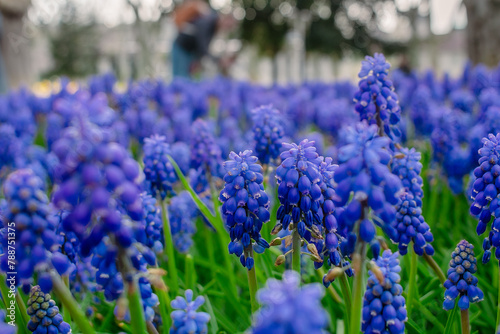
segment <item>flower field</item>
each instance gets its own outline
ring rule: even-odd
[[[500,204],[500,68],[466,65],[460,78],[392,69],[382,54],[376,54],[360,63],[359,82],[310,83],[267,87],[220,78],[197,82],[148,80],[119,84],[112,75],[99,75],[78,84],[64,79],[33,90],[22,89],[0,97],[0,217],[2,222],[0,251],[1,333],[213,333],[296,334],[337,333],[495,333],[500,323],[500,306]]]

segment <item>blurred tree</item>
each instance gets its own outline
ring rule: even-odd
[[[243,7],[245,15],[241,27],[241,37],[244,41],[256,45],[260,54],[274,58],[282,48],[288,31],[296,31],[305,41],[303,47],[305,52],[316,52],[340,57],[353,52],[362,55],[372,53],[374,48],[389,53],[406,49],[402,43],[385,39],[383,34],[378,28],[377,24],[380,19],[377,14],[376,5],[381,2],[366,0],[361,1],[337,0],[235,0],[232,5]],[[357,8],[348,14],[348,9],[354,2]]]
[[[86,20],[82,22],[76,7],[72,1],[67,1],[61,11],[61,18],[56,30],[50,36],[50,47],[53,60],[53,68],[43,75],[43,77],[59,76],[63,75],[72,78],[78,78],[87,76],[96,73],[97,69],[97,62],[99,57],[98,44],[98,36],[97,26],[93,17],[86,18]]]
[[[483,63],[490,66],[496,66],[500,61],[500,31],[500,0],[463,0],[467,13],[467,45],[469,58],[474,64]]]

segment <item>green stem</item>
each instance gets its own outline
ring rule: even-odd
[[[17,334],[24,334],[28,332],[27,327],[27,323],[24,316],[28,316],[25,310],[24,315],[20,309],[19,305],[16,301],[17,298],[13,296],[6,282],[6,275],[0,275],[0,291],[2,296],[2,300],[5,306],[6,313],[6,317],[5,321],[6,323],[14,321],[18,328]],[[11,319],[11,314],[12,306],[10,305],[14,305],[14,314]]]
[[[69,324],[71,324],[71,316],[68,310],[64,307],[62,309],[63,320]],[[61,277],[66,287],[70,290],[69,280],[69,276],[67,275],[65,275]]]
[[[147,332],[146,325],[140,292],[138,286],[136,278],[132,278],[127,287],[127,297],[129,305],[129,309],[131,321],[132,332],[139,334]]]
[[[169,315],[171,311],[170,299],[167,292],[164,290],[159,289],[155,289],[155,291],[158,296],[160,305],[159,304],[160,315],[162,319],[162,333],[164,334],[168,334],[171,324],[171,319]]]
[[[88,321],[88,320],[80,307],[78,303],[73,297],[70,291],[64,284],[60,277],[55,270],[51,270],[50,274],[53,285],[53,290],[56,295],[59,299],[63,305],[69,312],[72,318],[75,322],[83,334],[95,334],[95,331]]]
[[[168,215],[168,210],[166,200],[159,199],[161,204],[162,217],[164,236],[164,240],[165,244],[164,249],[164,253],[167,257],[168,271],[169,282],[169,286],[173,294],[176,295],[178,290],[178,275],[176,266],[175,261],[175,257],[172,238],[170,225]]]
[[[497,312],[496,327],[494,328],[498,329],[500,325],[500,265],[499,268],[498,280],[499,278],[498,286],[498,293],[497,308]]]
[[[247,270],[247,274],[249,287],[251,306],[252,313],[255,313],[258,309],[258,304],[256,300],[257,284],[256,276],[255,265],[249,270]],[[246,248],[245,249],[245,257],[252,257],[253,255],[253,248],[251,244]]]
[[[301,274],[301,240],[300,236],[298,232],[298,227],[297,229],[296,225],[292,233],[292,269],[300,274]]]
[[[216,236],[222,249],[223,259],[224,257],[224,262],[231,285],[231,289],[234,295],[237,296],[237,286],[235,277],[234,273],[234,269],[231,260],[231,256],[227,250],[227,246],[230,242],[230,238],[225,227],[224,226],[223,219],[221,214],[220,205],[218,198],[218,194],[215,183],[209,170],[207,170],[207,180],[209,184],[211,195],[211,197],[215,213],[215,222],[217,223],[216,230]]]
[[[203,233],[205,237],[204,243],[206,244],[206,250],[210,263],[218,263],[215,259],[214,243],[214,239],[212,233],[213,233],[211,229],[210,229],[205,226],[203,226]],[[213,270],[209,272],[211,272],[212,278],[216,278],[216,274]]]
[[[423,257],[424,259],[438,277],[441,283],[445,284],[443,283],[446,281],[446,277],[445,275],[439,266],[435,261],[433,257],[428,255],[429,254],[424,253]]]
[[[27,310],[24,302],[19,292],[20,291],[16,291],[15,300],[16,298],[16,303],[18,307],[24,322],[26,323],[24,324],[28,324],[30,318],[27,312]]]
[[[364,284],[364,272],[365,268],[364,261],[366,251],[366,247],[365,243],[361,241],[359,248],[359,252],[355,254],[358,258],[359,270],[355,274],[354,287],[352,293],[353,295],[351,309],[351,315],[349,329],[350,334],[358,334],[361,329],[361,320],[363,301],[365,287]],[[357,259],[353,258],[353,262]]]
[[[469,314],[469,310],[467,309],[465,310],[461,310],[461,320],[462,334],[470,334]]]
[[[192,291],[195,287],[195,280],[196,282],[195,275],[196,275],[193,257],[189,254],[187,254],[185,260],[185,269],[186,277],[185,281],[186,289],[191,289]],[[215,262],[210,262],[213,263]]]
[[[350,323],[350,314],[352,307],[351,291],[350,287],[349,282],[345,273],[343,273],[340,277],[340,284],[343,296],[346,309],[346,323]]]
[[[418,256],[414,251],[412,243],[410,243],[409,248],[410,255],[411,257],[410,268],[409,287],[408,291],[407,310],[408,316],[410,319],[410,315],[413,307],[413,300],[415,299],[416,289],[416,280],[417,272]]]

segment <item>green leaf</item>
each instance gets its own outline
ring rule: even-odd
[[[453,334],[454,323],[455,325],[459,320],[459,318],[458,313],[459,315],[458,309],[457,302],[455,302],[455,307],[450,311],[447,322],[445,327],[444,334]]]
[[[406,325],[408,328],[408,332],[413,332],[420,334],[424,334],[426,332],[420,328],[412,319],[408,319],[407,323],[406,321]],[[411,328],[411,331],[410,330]]]
[[[196,205],[203,215],[213,226],[217,231],[218,233],[222,233],[224,231],[220,231],[220,222],[218,222],[216,218],[194,190],[190,185],[188,181],[173,158],[169,156],[168,157],[174,168],[180,181],[185,189],[190,193]]]

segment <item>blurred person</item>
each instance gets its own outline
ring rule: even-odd
[[[205,2],[200,0],[187,0],[176,9],[174,20],[178,33],[172,48],[172,58],[173,76],[189,78],[201,68],[201,60],[204,56],[208,56],[217,63],[222,73],[226,73],[228,68],[231,64],[235,57],[229,58],[225,57],[220,59],[214,56],[209,53],[209,46],[217,31],[231,28],[232,24],[227,17],[222,17]]]
[[[31,5],[31,0],[0,0],[0,13],[2,17],[2,38],[0,38],[0,48],[4,64],[5,73],[10,88],[17,88],[24,85],[28,85],[32,84],[34,80],[32,68],[32,62],[30,50],[30,40],[33,36],[32,27],[26,25],[23,19],[28,9]]]

